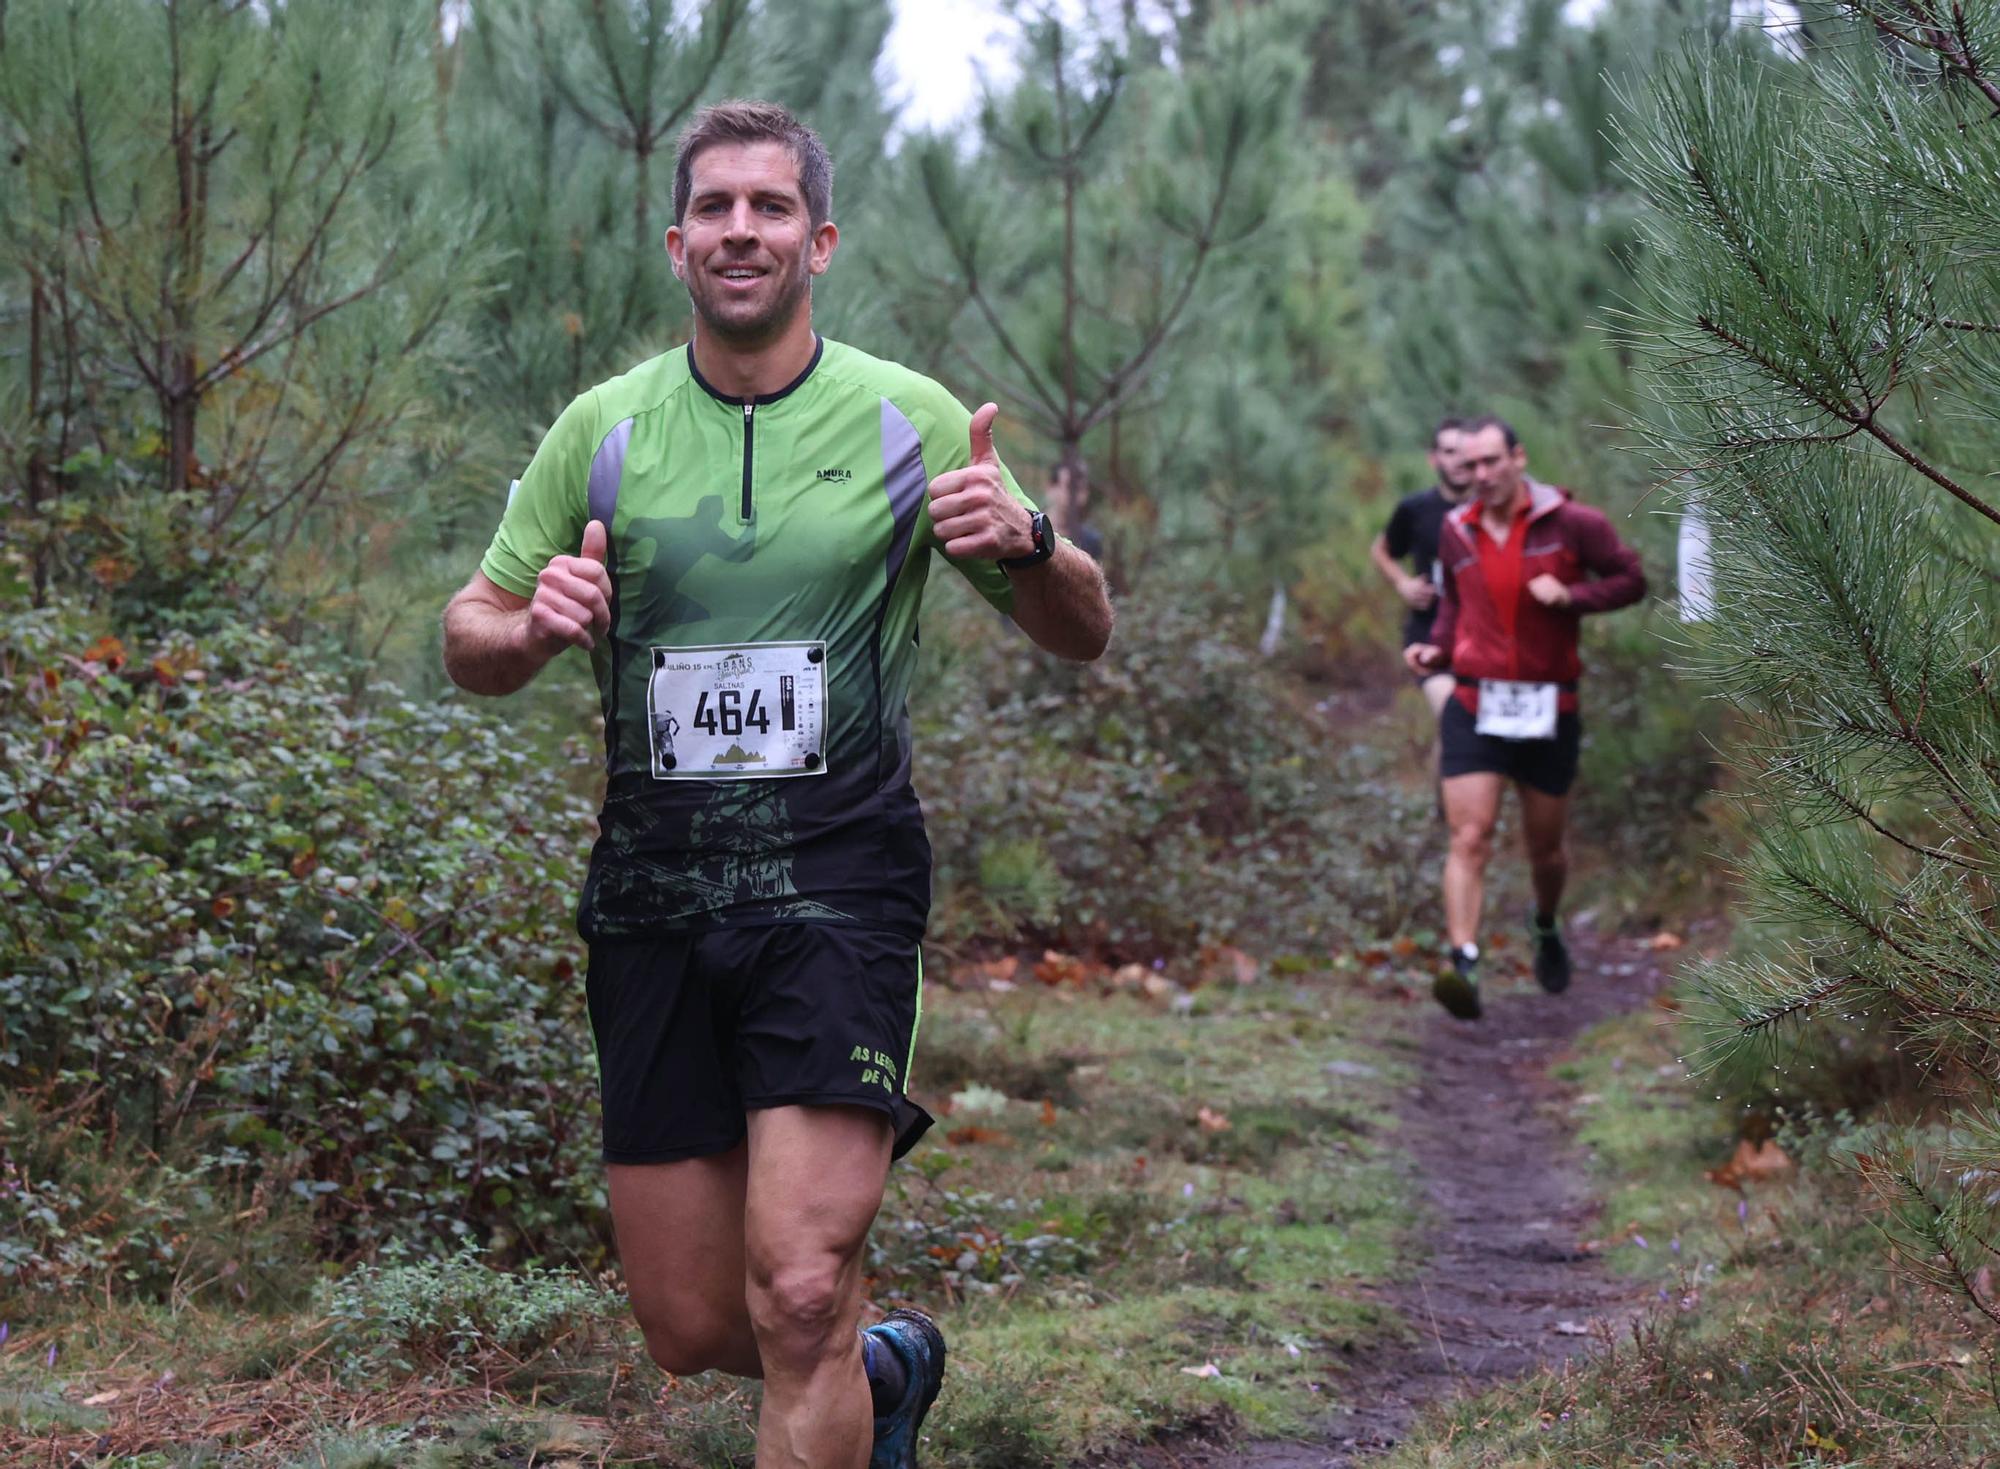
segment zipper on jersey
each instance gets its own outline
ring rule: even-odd
[[[753,461],[754,431],[753,424],[754,404],[746,401],[743,405],[743,425],[744,429],[740,510],[742,522],[751,522],[753,514]]]

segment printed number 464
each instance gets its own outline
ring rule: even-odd
[[[692,718],[693,726],[713,736],[735,737],[740,735],[748,728],[767,735],[770,727],[769,716],[762,704],[760,689],[752,688],[747,707],[743,704],[743,690],[725,689],[717,691],[712,702],[707,690],[702,691]]]

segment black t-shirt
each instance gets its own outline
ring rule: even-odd
[[[1458,503],[1448,499],[1436,485],[1401,498],[1391,515],[1384,533],[1386,548],[1394,559],[1408,558],[1412,574],[1438,584],[1435,566],[1443,517]],[[1404,626],[1404,645],[1428,641],[1436,610],[1435,601],[1429,609],[1408,609]]]

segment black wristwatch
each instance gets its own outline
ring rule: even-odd
[[[1005,570],[1012,571],[1035,567],[1049,560],[1055,552],[1056,532],[1047,514],[1039,510],[1031,512],[1030,528],[1034,549],[1026,555],[1010,558],[1000,558],[997,564]]]

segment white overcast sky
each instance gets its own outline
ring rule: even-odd
[[[979,100],[981,79],[1002,83],[1013,74],[1013,26],[997,0],[894,0],[895,19],[886,47],[884,80],[906,104],[899,126],[902,131],[945,126],[968,116]],[[1583,21],[1599,9],[1604,0],[1569,0],[1566,10],[1572,20]],[[1766,0],[1732,0],[1741,19],[1766,11]],[[1088,8],[1084,0],[1059,0],[1058,9],[1074,16]],[[1768,9],[1781,15],[1793,8],[1782,0],[1769,0]]]
[[[906,131],[945,126],[966,116],[978,103],[982,73],[987,81],[1001,82],[1013,73],[1013,26],[995,0],[894,0],[895,18],[886,46],[887,82],[906,104],[899,128]]]

